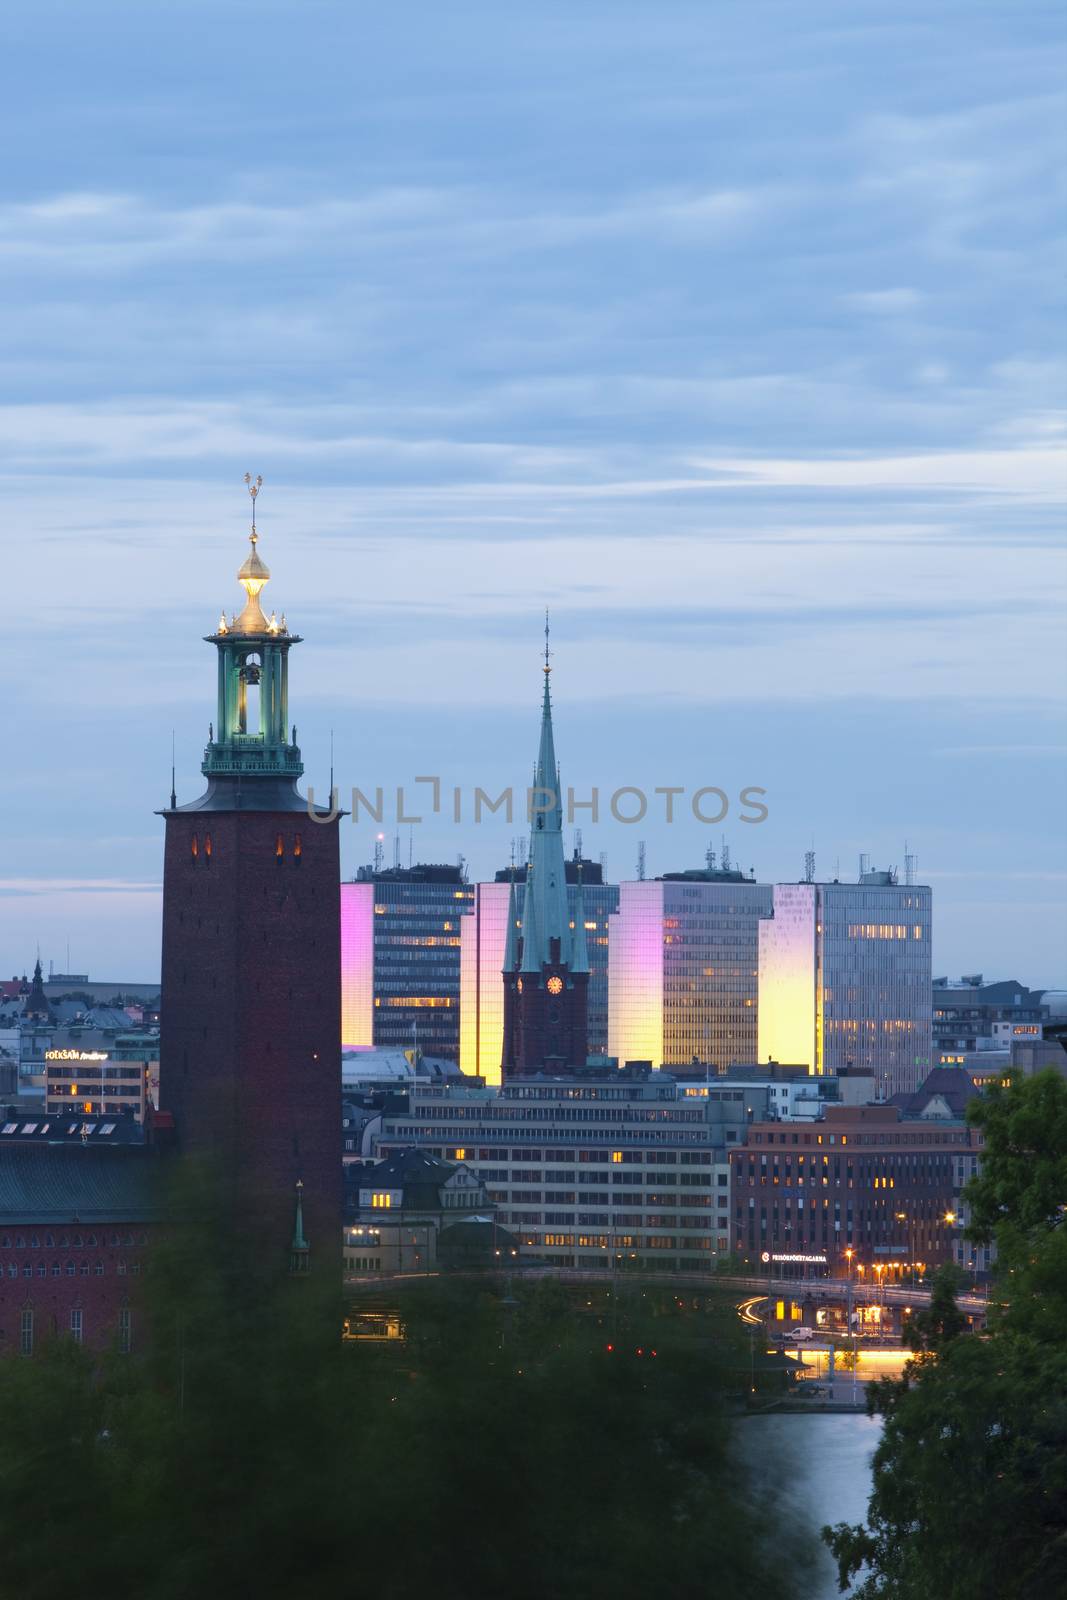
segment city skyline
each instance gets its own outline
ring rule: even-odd
[[[813,841],[819,877],[855,877],[859,854],[901,868],[907,840],[934,892],[934,972],[983,971],[1045,988],[1066,985],[1062,609],[1063,372],[1047,330],[1058,314],[1056,21],[1038,4],[1001,16],[910,4],[882,14],[758,5],[709,20],[705,7],[673,7],[669,24],[634,7],[539,8],[536,22],[475,8],[419,25],[305,9],[298,32],[281,7],[196,6],[148,19],[114,3],[79,16],[45,3],[19,18],[17,54],[48,67],[11,76],[1,113],[20,160],[1,211],[8,391],[0,426],[14,733],[0,777],[0,972],[29,971],[34,957],[129,981],[158,976],[160,829],[175,731],[179,799],[196,791],[213,670],[200,639],[237,597],[231,574],[247,528],[242,472],[264,473],[261,531],[290,619],[309,641],[295,672],[308,783],[326,789],[332,736],[339,787],[397,786],[431,771],[468,792],[523,784],[537,709],[540,618],[552,607],[560,757],[578,794],[630,784],[766,788],[770,815],[760,827],[582,825],[587,854],[606,852],[612,880],[633,879],[642,837],[651,874],[700,864],[709,842],[766,882],[798,880]],[[473,879],[505,866],[515,825],[416,829],[415,859],[469,862]],[[340,830],[344,876],[372,857],[374,828]]]

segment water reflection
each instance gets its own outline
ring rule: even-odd
[[[882,1421],[859,1414],[776,1415],[746,1418],[738,1425],[741,1444],[753,1465],[756,1489],[765,1487],[769,1503],[778,1507],[783,1523],[791,1521],[790,1513],[816,1533],[826,1523],[863,1521],[870,1489],[870,1464],[881,1433]],[[809,1600],[833,1600],[839,1594],[834,1563],[824,1547]],[[784,1480],[781,1469],[783,1461],[787,1465]]]

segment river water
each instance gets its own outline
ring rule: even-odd
[[[765,1490],[768,1516],[782,1515],[783,1526],[796,1519],[815,1533],[825,1524],[864,1522],[871,1481],[871,1461],[881,1433],[881,1420],[857,1413],[817,1414],[778,1414],[745,1418],[739,1425],[739,1438],[754,1467],[757,1487]],[[798,1600],[834,1600],[838,1595],[835,1564],[824,1546],[818,1572]]]

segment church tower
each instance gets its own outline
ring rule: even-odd
[[[304,1268],[322,1262],[339,1271],[341,1246],[340,937],[338,819],[310,809],[296,786],[303,769],[288,706],[288,659],[299,638],[280,617],[264,615],[259,597],[271,574],[259,553],[254,511],[259,482],[254,483],[251,551],[237,574],[246,596],[240,615],[222,617],[207,641],[217,652],[217,709],[201,767],[208,786],[200,799],[179,807],[173,792],[165,818],[160,1087],[160,1105],[173,1115],[180,1151],[209,1160],[259,1249],[264,1268],[285,1267],[290,1258],[294,1193],[300,1196]]]
[[[589,966],[582,892],[579,882],[573,929],[568,908],[562,825],[562,795],[554,747],[547,626],[540,742],[533,789],[533,811],[521,925],[518,921],[514,883],[509,897],[508,924],[504,964],[504,1034],[502,1074],[504,1081],[539,1073],[560,1074],[585,1066],[588,1052],[587,1022]]]

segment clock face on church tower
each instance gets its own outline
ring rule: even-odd
[[[563,980],[557,975],[551,975],[547,982],[547,988],[549,993],[555,996],[560,994],[563,989]]]

